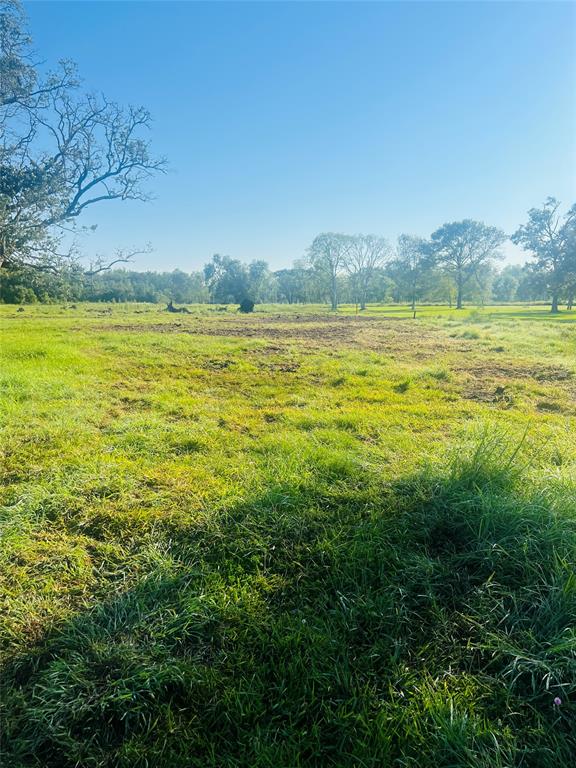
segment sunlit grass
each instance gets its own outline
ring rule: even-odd
[[[8,766],[371,766],[572,766],[576,746],[574,731],[576,582],[575,328],[535,308],[473,308],[459,313],[435,306],[413,321],[406,308],[370,307],[371,319],[330,320],[324,307],[264,307],[251,318],[209,307],[193,307],[191,316],[170,317],[152,305],[80,305],[76,307],[1,307],[0,379],[2,536],[0,626],[5,669],[2,679],[3,763]]]

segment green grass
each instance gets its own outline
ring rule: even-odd
[[[569,768],[576,753],[576,375],[576,312],[551,318],[540,308],[494,307],[462,311],[428,308],[413,321],[407,308],[371,307],[364,319],[346,307],[335,317],[320,307],[264,307],[252,317],[195,306],[191,315],[171,317],[151,305],[2,308],[0,310],[1,526],[0,574],[1,704],[1,764],[15,768],[201,767],[396,766]]]

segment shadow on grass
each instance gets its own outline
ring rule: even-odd
[[[576,695],[576,661],[573,628],[576,617],[576,537],[574,513],[566,496],[525,492],[510,462],[484,448],[443,474],[424,473],[391,485],[336,486],[329,491],[280,488],[226,513],[208,531],[181,531],[170,539],[167,565],[146,576],[135,588],[68,622],[30,654],[13,659],[3,676],[3,764],[9,766],[83,767],[108,766],[202,767],[391,766],[572,766],[576,747],[573,700]]]

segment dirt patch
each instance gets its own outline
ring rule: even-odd
[[[221,370],[225,370],[229,368],[233,364],[233,360],[223,360],[207,360],[200,366],[204,369],[214,371]]]
[[[201,335],[219,337],[259,338],[284,339],[310,339],[319,340],[337,338],[350,338],[353,334],[350,329],[342,327],[323,327],[295,328],[280,326],[237,326],[220,323],[220,324],[189,326],[182,324],[113,325],[98,327],[97,331],[148,333],[179,333],[193,335]]]
[[[296,362],[280,362],[276,363],[261,363],[260,366],[262,369],[274,372],[291,373],[298,371],[300,367],[300,364]]]
[[[116,324],[94,326],[94,330],[100,332],[159,333],[180,333],[184,334],[269,340],[275,342],[261,349],[250,351],[254,354],[274,355],[285,351],[285,345],[291,342],[302,343],[302,349],[327,348],[339,347],[368,350],[396,358],[406,358],[425,361],[447,352],[465,354],[471,351],[471,347],[460,340],[448,338],[441,330],[426,327],[411,320],[349,316],[333,317],[319,315],[285,316],[280,315],[248,318],[244,322],[237,317],[224,317],[212,318],[207,322],[202,318],[191,318],[185,321],[142,324]]]
[[[571,370],[559,366],[541,365],[520,365],[507,362],[488,361],[484,364],[458,367],[455,371],[464,377],[468,382],[462,393],[463,397],[474,401],[494,404],[500,407],[512,407],[515,403],[514,382],[522,382],[531,381],[536,384],[563,384],[566,390],[566,384],[572,380],[574,375]],[[554,402],[543,401],[535,406],[538,410],[551,412],[559,410]]]
[[[286,346],[277,346],[269,345],[264,347],[256,349],[247,350],[247,354],[253,354],[269,356],[280,354],[286,351]]]
[[[534,366],[525,366],[504,362],[487,360],[483,365],[464,366],[457,368],[457,372],[467,374],[477,379],[532,379],[537,382],[544,383],[549,382],[568,381],[573,377],[573,373],[569,369],[557,366],[548,366],[542,365]]]
[[[478,402],[493,404],[503,408],[511,408],[514,404],[515,400],[514,395],[510,388],[504,385],[495,385],[491,384],[486,386],[473,386],[468,388],[463,391],[462,396],[466,399],[472,400]]]
[[[536,409],[542,412],[553,413],[566,413],[567,411],[562,405],[556,402],[550,401],[541,401],[536,404]]]

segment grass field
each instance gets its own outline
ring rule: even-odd
[[[576,764],[576,312],[550,317],[544,307],[491,307],[458,312],[433,306],[419,311],[414,321],[408,308],[374,307],[358,318],[349,306],[335,316],[320,307],[263,307],[251,317],[215,307],[192,307],[190,315],[169,315],[153,305],[0,307],[1,521],[2,767],[297,768],[301,766],[479,768],[568,768]]]

